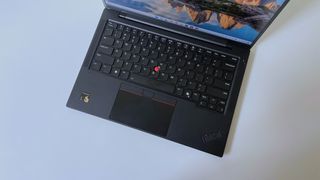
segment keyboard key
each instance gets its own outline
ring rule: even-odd
[[[148,41],[147,37],[143,38],[141,38],[140,41],[139,45],[143,47],[146,47],[148,45],[149,39]]]
[[[117,29],[117,24],[111,21],[108,21],[107,26],[107,27],[115,29],[116,27]]]
[[[131,51],[132,47],[132,44],[126,42],[125,44],[124,42],[123,50],[126,51]]]
[[[204,80],[204,76],[201,74],[196,74],[195,79],[196,81],[201,82]]]
[[[130,71],[133,65],[133,64],[129,62],[125,62],[123,66],[123,70],[128,71]]]
[[[125,42],[128,42],[129,41],[131,37],[130,34],[126,33],[124,33],[121,39]]]
[[[188,89],[195,90],[197,86],[197,83],[193,81],[188,81],[187,86]]]
[[[186,69],[193,70],[195,66],[195,63],[191,62],[192,61],[187,61],[186,68]]]
[[[214,79],[213,77],[209,76],[207,76],[204,80],[204,84],[209,85],[211,85],[213,83]]]
[[[226,104],[226,101],[222,101],[222,100],[218,102],[218,105],[223,106],[227,105]]]
[[[148,32],[147,37],[148,39],[152,39],[153,38],[153,34],[149,33]]]
[[[179,79],[177,83],[177,86],[181,87],[185,87],[187,84],[187,79]]]
[[[123,45],[123,41],[121,40],[116,40],[114,44],[114,47],[118,49],[122,48]]]
[[[118,68],[122,68],[124,61],[123,61],[119,59],[117,59],[114,63],[113,67]]]
[[[201,95],[200,97],[200,101],[207,102],[209,101],[209,97],[205,95]]]
[[[217,106],[216,110],[221,113],[223,113],[225,109],[223,106]]]
[[[193,61],[197,63],[201,61],[202,61],[202,56],[198,54],[194,56]]]
[[[217,99],[212,97],[211,99],[210,97],[209,103],[212,104],[216,104],[217,103]]]
[[[101,44],[107,46],[112,46],[115,40],[113,38],[109,37],[103,37],[101,41]]]
[[[125,32],[130,33],[132,29],[131,27],[126,27],[125,30]]]
[[[178,76],[183,76],[185,74],[185,70],[184,70],[181,68],[177,68],[177,70],[175,74]]]
[[[208,75],[213,75],[214,69],[213,67],[207,67],[206,66],[205,71],[204,73]]]
[[[150,51],[146,48],[142,48],[141,55],[146,57],[147,56],[149,55]]]
[[[224,70],[233,72],[234,71],[235,71],[236,66],[232,64],[228,63],[224,63],[223,68]]]
[[[134,54],[133,56],[132,54],[131,60],[132,62],[137,63],[139,62],[141,57],[138,55]]]
[[[216,69],[214,73],[214,77],[217,78],[221,78],[223,74],[223,71],[219,69]]]
[[[180,67],[184,67],[186,63],[186,61],[182,59],[178,59],[177,62],[177,66]]]
[[[184,53],[184,51],[180,49],[176,49],[175,53],[173,54],[177,57],[182,57]]]
[[[216,105],[212,104],[209,104],[208,107],[210,110],[215,111],[216,109]]]
[[[228,92],[218,89],[210,87],[208,87],[206,93],[210,95],[211,96],[212,96],[226,100],[228,96]]]
[[[157,78],[161,81],[167,81],[169,77],[168,74],[164,73],[160,73],[159,78]]]
[[[113,57],[98,53],[97,53],[95,57],[96,60],[108,65],[112,65],[113,64],[115,59]]]
[[[167,68],[167,64],[161,62],[160,64],[159,62],[160,70],[161,71],[165,71]]]
[[[96,71],[100,71],[101,65],[103,65],[99,62],[95,61],[93,63],[92,61],[91,68],[92,70]]]
[[[206,108],[207,106],[207,102],[203,101],[200,101],[199,104],[200,107],[202,107]]]
[[[166,71],[166,72],[170,74],[175,73],[176,69],[176,66],[174,65],[169,65]]]
[[[111,36],[113,33],[113,29],[106,29],[105,34],[104,32],[104,36]]]
[[[192,95],[192,100],[196,102],[198,102],[200,99],[200,94],[196,92],[195,91]]]
[[[139,65],[135,64],[133,67],[133,68],[132,72],[136,73],[140,73],[142,67]]]
[[[166,48],[166,45],[162,43],[158,43],[158,45],[156,49],[160,52],[164,52]]]
[[[224,90],[230,90],[231,86],[231,84],[227,82],[220,80],[219,81],[218,79],[214,81],[213,86]]]
[[[180,96],[182,96],[184,91],[183,88],[177,87],[175,91],[175,95]]]
[[[169,78],[168,82],[172,84],[176,84],[178,80],[178,78],[176,76],[172,75],[170,75]]]
[[[122,55],[121,59],[125,60],[123,61],[128,61],[131,57],[132,54],[128,52],[124,52]]]
[[[212,62],[212,66],[215,67],[219,67],[221,65],[221,61],[216,59],[213,59]]]
[[[117,26],[117,29],[121,31],[123,31],[125,26],[120,24],[120,25]]]
[[[120,58],[122,55],[123,51],[119,49],[115,49],[117,50],[114,50],[113,57]]]
[[[120,69],[116,68],[112,68],[111,73],[112,76],[117,77],[120,75]]]
[[[164,53],[169,54],[167,55],[171,55],[175,52],[175,48],[172,46],[167,46],[167,48]]]
[[[120,39],[122,36],[122,31],[117,31],[115,32],[113,37],[116,39]]]
[[[233,79],[233,73],[229,72],[226,72],[224,75],[224,79],[227,81],[232,81]]]
[[[195,69],[198,73],[202,73],[204,70],[204,66],[200,64],[196,64],[196,68]]]
[[[136,45],[134,45],[133,48],[133,53],[135,54],[139,54],[141,50],[141,47]]]
[[[154,59],[158,58],[159,54],[158,51],[152,50],[150,54],[150,58],[153,58]]]
[[[129,80],[136,83],[143,85],[150,88],[155,88],[155,89],[169,93],[173,93],[175,89],[176,88],[172,85],[167,84],[159,81],[147,78],[136,74],[132,74],[131,76],[130,74]]]
[[[149,61],[148,67],[149,66],[150,67],[154,67],[158,65],[158,62],[152,59]]]
[[[120,75],[120,79],[122,79],[127,80],[129,77],[129,72],[127,71],[121,71]]]
[[[198,84],[197,91],[202,92],[200,93],[204,93],[206,90],[206,86],[202,84]]]
[[[154,50],[157,46],[157,42],[153,40],[149,41],[148,49],[149,47],[149,49],[153,49]]]
[[[150,60],[148,58],[144,57],[142,57],[141,60],[141,64],[145,66],[147,66],[148,65]]]
[[[196,74],[192,71],[187,71],[186,74],[186,78],[189,79],[193,79],[195,75]]]
[[[101,69],[101,72],[108,74],[111,72],[112,67],[110,65],[106,65],[104,64]]]
[[[137,36],[132,36],[129,42],[133,44],[137,44],[139,41],[139,37]]]
[[[203,59],[203,63],[206,65],[210,65],[211,63],[211,57],[209,56],[204,56]]]
[[[143,67],[140,73],[141,73],[141,75],[145,76],[149,76],[150,72],[151,72],[150,68],[147,67]]]
[[[114,49],[113,48],[108,46],[100,45],[99,49],[98,50],[99,53],[102,53],[108,55],[112,55]]]
[[[161,36],[155,35],[153,39],[156,41],[159,41],[160,37]]]

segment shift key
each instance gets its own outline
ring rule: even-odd
[[[216,88],[208,87],[206,92],[211,96],[212,96],[223,99],[224,100],[226,100],[228,97],[228,92],[221,90]]]
[[[95,57],[95,60],[97,60],[103,63],[108,65],[112,65],[113,64],[115,59],[113,57],[109,56],[99,53],[97,53]]]

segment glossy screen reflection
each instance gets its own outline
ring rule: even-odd
[[[144,14],[159,19],[164,20],[193,29],[223,37],[229,39],[248,44],[251,44],[265,27],[283,4],[285,0],[108,0],[109,5],[120,6],[129,10]]]

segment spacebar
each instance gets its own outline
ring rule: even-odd
[[[129,76],[129,81],[135,82],[135,83],[143,85],[152,88],[150,89],[154,89],[162,91],[169,93],[173,93],[175,87],[171,85],[154,80],[148,78],[135,74],[131,74],[130,78]]]

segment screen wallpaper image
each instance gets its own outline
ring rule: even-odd
[[[150,15],[154,15],[196,27],[198,29],[209,33],[214,32],[221,36],[228,38],[232,37],[239,41],[251,44],[265,27],[281,6],[285,0],[108,0],[108,2],[114,5],[122,6],[139,12],[146,13]]]

